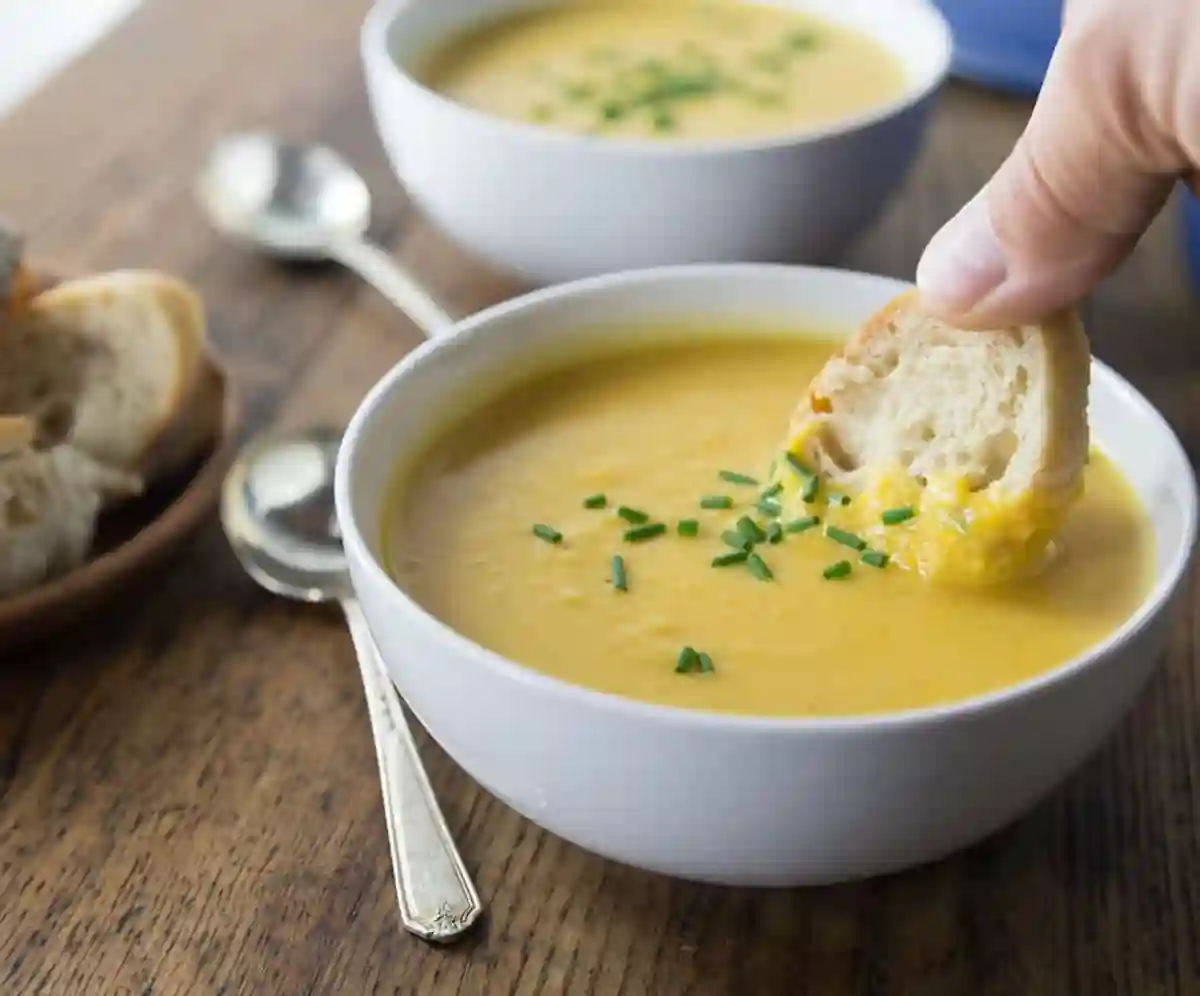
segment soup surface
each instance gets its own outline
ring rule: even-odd
[[[835,121],[897,97],[907,84],[900,61],[877,41],[851,29],[780,7],[729,0],[586,0],[517,14],[476,29],[431,52],[418,74],[426,85],[462,103],[493,114],[572,132],[646,138],[707,139],[777,134]]]
[[[402,587],[438,618],[482,646],[566,681],[649,702],[762,715],[841,715],[927,706],[997,689],[1055,667],[1113,631],[1133,612],[1152,584],[1152,528],[1130,487],[1102,454],[1092,454],[1083,495],[1062,534],[1060,554],[1040,576],[1005,586],[966,590],[933,585],[894,563],[875,568],[824,534],[824,524],[800,532],[798,520],[781,521],[782,540],[754,547],[771,578],[748,560],[715,567],[712,559],[738,552],[720,538],[744,515],[771,529],[770,498],[764,512],[756,507],[765,486],[737,482],[740,473],[764,483],[794,398],[828,356],[833,343],[761,330],[732,330],[618,351],[529,378],[448,428],[412,469],[399,468],[383,526],[387,566]],[[680,535],[680,520],[696,520],[698,536]],[[829,567],[848,563],[848,577],[826,578]],[[621,556],[625,578],[614,578],[613,555]],[[639,541],[625,535],[636,528],[654,534]]]

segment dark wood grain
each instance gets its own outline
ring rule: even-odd
[[[213,523],[183,560],[119,614],[0,663],[0,992],[8,996],[455,994],[716,996],[954,994],[1190,996],[1200,991],[1200,720],[1195,587],[1177,619],[1166,664],[1118,736],[1071,782],[1026,819],[974,850],[937,866],[859,886],[756,894],[681,884],[609,864],[543,833],[482,792],[426,741],[433,782],[490,911],[479,936],[455,950],[432,950],[399,930],[368,726],[348,640],[337,617],[269,598],[243,579]],[[22,220],[38,253],[85,266],[154,265],[191,277],[205,293],[217,339],[245,398],[245,430],[348,415],[363,390],[419,338],[373,291],[337,270],[278,268],[220,244],[200,218],[188,188],[206,146],[225,129],[263,126],[336,144],[362,167],[379,200],[374,234],[415,267],[452,309],[467,313],[516,289],[473,264],[412,216],[386,166],[370,125],[356,60],[356,35],[365,0],[155,0],[0,125],[0,210]],[[1095,348],[1161,405],[1194,453],[1200,444],[1200,339],[1169,216],[1094,301]],[[845,261],[855,267],[910,277],[923,243],[1004,157],[1028,113],[1025,104],[955,87],[945,94],[921,161],[887,214]]]

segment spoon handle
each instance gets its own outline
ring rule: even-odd
[[[453,325],[454,321],[434,300],[410,272],[381,249],[361,239],[337,241],[328,248],[329,254],[336,260],[355,272],[374,287],[412,321],[427,338],[435,337]]]
[[[396,690],[383,669],[373,637],[357,601],[349,599],[342,603],[357,655],[369,709],[381,779],[382,794],[401,918],[406,930],[425,940],[444,943],[458,939],[480,915],[483,906],[450,834],[421,761]]]

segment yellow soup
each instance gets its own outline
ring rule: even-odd
[[[920,707],[992,691],[1055,667],[1111,633],[1133,612],[1152,584],[1152,534],[1145,513],[1120,473],[1098,452],[1090,459],[1084,490],[1060,537],[1060,553],[1041,575],[1005,586],[962,590],[930,584],[898,563],[875,568],[815,527],[754,547],[769,575],[747,561],[714,568],[713,558],[737,552],[720,539],[745,514],[769,529],[772,516],[755,508],[794,398],[828,356],[832,344],[768,331],[711,330],[713,334],[617,351],[530,378],[445,430],[413,468],[399,468],[383,527],[388,568],[403,587],[434,615],[469,638],[509,658],[574,683],[648,702],[759,715],[841,715]],[[626,539],[626,531],[662,523],[666,531],[639,541]],[[614,588],[613,555],[623,558],[625,591]],[[648,516],[646,523],[628,522],[617,513],[621,504]],[[760,486],[721,478],[721,470],[756,477]],[[732,508],[701,508],[704,498],[731,498]],[[697,520],[698,536],[679,535],[679,520]],[[826,579],[827,568],[845,560],[849,576]],[[603,494],[605,508],[586,508],[585,499]]]
[[[419,75],[426,85],[466,105],[504,117],[528,121],[571,132],[645,138],[707,139],[770,135],[802,129],[850,116],[898,97],[907,83],[900,60],[878,43],[860,32],[781,7],[730,0],[588,0],[516,14],[468,33],[431,53]]]

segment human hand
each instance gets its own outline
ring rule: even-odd
[[[1200,165],[1200,5],[1194,0],[1070,0],[1064,12],[1062,33],[1030,122],[1011,155],[981,192],[931,240],[917,270],[917,281],[925,305],[933,312],[968,328],[1032,322],[1083,297],[1127,256],[1163,206],[1181,175],[1195,185]]]

